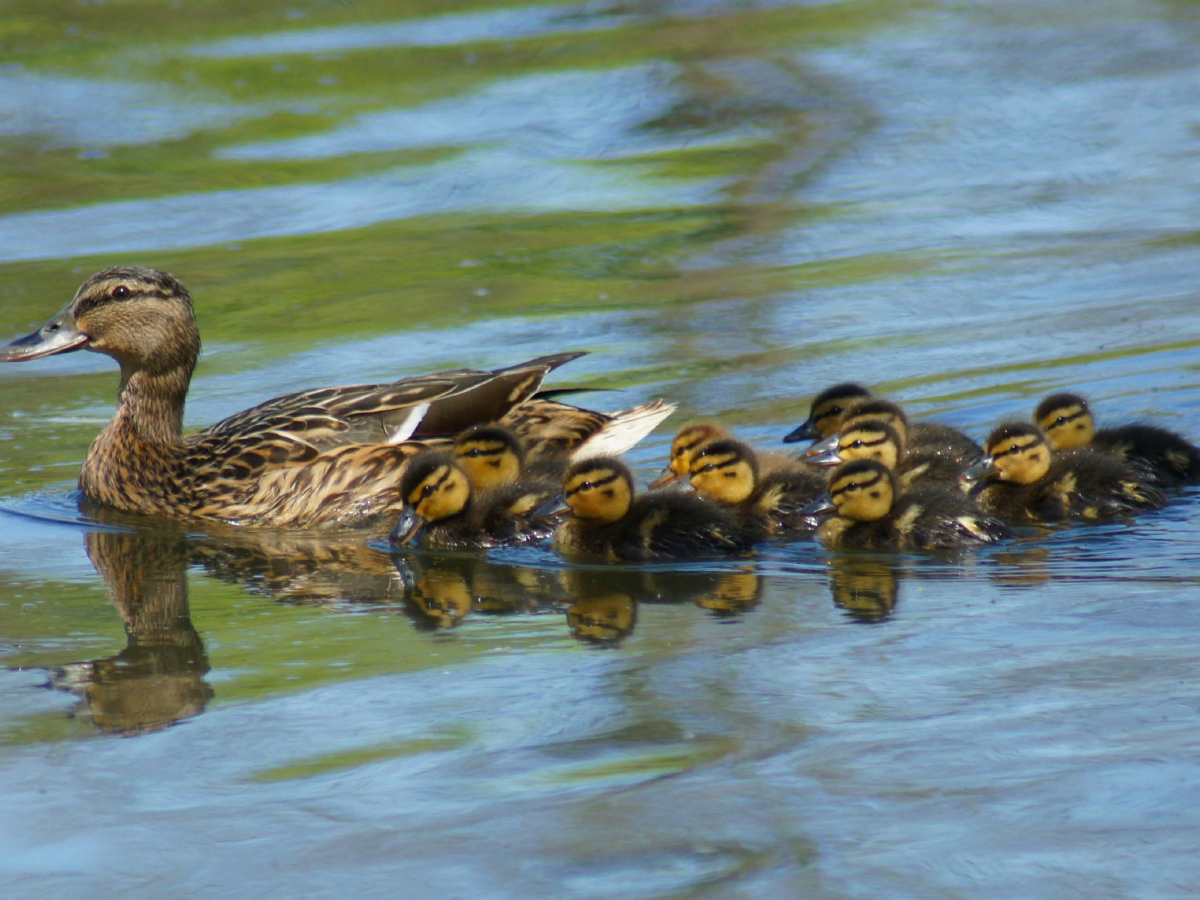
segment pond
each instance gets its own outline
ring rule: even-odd
[[[662,467],[674,427],[710,415],[760,447],[778,447],[820,388],[851,378],[979,438],[1057,389],[1086,393],[1103,424],[1143,418],[1200,438],[1200,116],[1200,6],[1187,2],[880,3],[875,0],[618,0],[560,4],[464,2],[10,2],[0,40],[0,339],[26,333],[60,310],[87,275],[114,262],[166,268],[191,288],[205,345],[184,418],[195,429],[281,392],[589,349],[547,384],[592,389],[580,403],[615,410],[662,397],[680,410],[627,457],[643,484]],[[950,556],[829,554],[810,541],[765,544],[744,559],[649,566],[570,566],[542,547],[469,555],[393,553],[375,537],[172,524],[81,506],[73,492],[82,456],[113,410],[118,373],[105,356],[76,354],[0,369],[0,891],[7,897],[397,897],[1194,897],[1200,890],[1195,841],[1200,815],[1200,489],[1175,492],[1167,509],[1135,519],[1029,535],[985,551]]]

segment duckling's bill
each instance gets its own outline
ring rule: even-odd
[[[390,536],[389,540],[393,545],[408,546],[415,538],[424,524],[424,520],[413,507],[406,505],[402,510],[400,517]]]

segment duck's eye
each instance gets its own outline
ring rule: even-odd
[[[434,485],[425,485],[422,489],[420,495],[421,499],[427,498],[432,495],[435,489]]]
[[[119,285],[112,289],[110,296],[114,299],[121,300],[128,298],[131,292],[129,288],[125,285]]]
[[[45,333],[54,333],[58,331],[60,327],[59,323],[51,323],[44,328]]]
[[[466,457],[471,458],[477,458],[480,454],[481,451],[477,448],[471,448],[465,455]]]
[[[586,490],[590,490],[593,486],[591,482],[586,481],[579,485],[578,490],[582,491]]]
[[[839,406],[834,406],[827,411],[826,415],[840,415],[844,410]]]
[[[1067,423],[1068,420],[1066,416],[1059,416],[1055,421],[1052,427],[1059,427]]]
[[[848,445],[848,449],[857,449],[862,447],[863,443],[861,439],[854,441]]]
[[[699,471],[702,473],[709,472],[714,470],[718,467],[714,464],[710,463],[702,467]]]

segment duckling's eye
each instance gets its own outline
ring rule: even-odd
[[[854,441],[848,445],[848,449],[857,449],[863,447],[863,441],[860,439]]]
[[[425,485],[421,491],[420,498],[423,499],[427,498],[432,495],[435,489],[434,485]]]
[[[481,451],[477,448],[473,448],[466,452],[465,456],[469,458],[476,458],[481,455]]]
[[[120,300],[128,298],[131,292],[127,286],[123,285],[118,285],[111,291],[110,296],[114,299]]]
[[[1066,416],[1059,416],[1055,421],[1051,427],[1059,427],[1067,423],[1068,420]]]
[[[701,473],[710,472],[718,467],[714,464],[710,463],[702,467],[699,471]]]
[[[590,490],[593,486],[591,482],[585,481],[578,486],[577,490],[583,491],[586,490]]]
[[[833,406],[827,411],[826,415],[840,415],[844,410],[839,406]]]

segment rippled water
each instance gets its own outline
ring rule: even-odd
[[[48,0],[13,17],[0,34],[0,335],[22,334],[57,312],[88,273],[117,260],[169,268],[192,288],[206,344],[185,417],[193,428],[297,386],[382,380],[446,366],[495,365],[578,346],[594,352],[557,373],[555,383],[600,388],[583,402],[612,409],[663,396],[681,413],[629,457],[642,477],[661,467],[672,423],[711,414],[767,447],[805,416],[812,392],[850,376],[978,436],[1057,388],[1084,391],[1106,423],[1144,417],[1200,438],[1198,238],[1200,19],[1190,3],[605,2],[577,4],[140,4],[139,8]],[[541,548],[462,556],[391,554],[368,536],[262,532],[146,521],[80,505],[72,492],[82,453],[111,412],[117,379],[108,359],[80,354],[0,369],[0,891],[6,896],[430,896],[1195,897],[1197,867],[1200,490],[1177,493],[1166,510],[1136,520],[1032,534],[981,553],[941,556],[830,555],[808,542],[763,546],[750,559],[649,567],[569,567]]]

